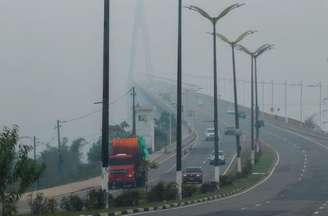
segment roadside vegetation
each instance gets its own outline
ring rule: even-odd
[[[13,128],[5,128],[0,131],[0,207],[2,216],[9,216],[16,215],[16,209],[15,204],[19,199],[23,193],[27,191],[30,186],[37,180],[45,168],[43,164],[38,163],[28,157],[28,153],[32,150],[31,146],[26,145],[22,144],[18,144],[19,138],[18,127],[14,126]]]
[[[160,182],[148,191],[141,189],[126,190],[123,193],[116,197],[110,197],[110,209],[108,210],[104,209],[105,203],[103,203],[103,199],[104,193],[101,191],[93,191],[89,192],[86,199],[82,199],[74,195],[64,198],[56,205],[60,207],[62,211],[54,213],[46,212],[49,214],[42,214],[49,216],[77,216],[83,214],[95,214],[101,212],[112,212],[130,209],[153,207],[162,206],[166,204],[175,203],[176,199],[177,189],[175,183],[168,183]],[[234,170],[234,166],[231,167],[232,170],[226,175],[221,177],[220,188],[215,182],[206,182],[200,185],[184,185],[183,190],[183,202],[202,198],[214,195],[218,195],[223,196],[227,194],[240,192],[258,183],[270,174],[276,160],[276,156],[274,151],[270,147],[263,145],[261,158],[255,166],[251,168],[250,163],[244,163],[244,170],[241,174],[237,174]],[[44,207],[39,207],[34,209],[49,209],[46,204]],[[34,215],[38,215],[36,211]]]

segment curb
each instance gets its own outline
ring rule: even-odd
[[[148,212],[152,212],[169,209],[173,209],[175,208],[191,206],[199,204],[208,203],[216,201],[223,200],[235,197],[241,195],[250,191],[267,181],[272,175],[276,169],[279,163],[279,155],[277,151],[274,151],[276,156],[276,160],[274,163],[274,165],[268,175],[263,179],[257,183],[253,185],[246,184],[238,188],[237,188],[230,192],[224,193],[220,193],[213,195],[206,196],[198,199],[192,200],[187,201],[175,202],[168,204],[164,204],[159,206],[153,207],[139,208],[127,209],[122,211],[118,211],[110,213],[104,213],[89,215],[79,215],[82,216],[108,216],[131,215],[135,215],[139,214],[143,212],[147,213]],[[273,151],[274,149],[270,146]]]

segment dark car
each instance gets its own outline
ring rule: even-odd
[[[189,183],[202,184],[203,180],[203,173],[201,168],[197,167],[188,167],[190,168],[186,168],[183,172],[183,183]]]
[[[224,134],[227,135],[235,135],[235,127],[231,127],[233,126],[229,127],[226,127],[224,130]]]

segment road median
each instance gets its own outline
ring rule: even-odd
[[[252,170],[247,174],[239,176],[233,176],[234,171],[228,172],[226,176],[222,178],[223,184],[218,192],[201,193],[201,189],[189,197],[184,198],[181,202],[173,201],[153,202],[149,203],[140,201],[139,205],[132,206],[118,207],[103,210],[84,212],[64,212],[48,215],[49,216],[73,216],[116,215],[128,215],[141,213],[167,210],[174,208],[185,208],[189,206],[202,205],[211,202],[233,198],[248,192],[260,185],[269,179],[273,173],[279,162],[279,157],[278,153],[274,151],[272,147],[264,144],[261,158]],[[230,169],[234,169],[234,165],[232,165]]]

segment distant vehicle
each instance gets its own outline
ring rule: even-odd
[[[206,138],[205,137],[206,141],[214,141],[215,135],[215,129],[213,128],[207,128],[207,129],[205,134]]]
[[[223,151],[219,151],[218,154],[218,165],[225,165],[226,163],[226,162],[225,158],[224,153]],[[210,165],[214,165],[215,163],[215,154],[214,152],[210,155],[209,160]]]
[[[246,119],[246,113],[244,112],[239,112],[239,118]]]
[[[203,182],[203,173],[201,168],[199,167],[187,167],[183,172],[183,183],[191,183],[202,184]]]
[[[259,120],[257,121],[255,126],[259,128],[266,126],[265,125],[263,120]]]
[[[245,112],[240,112],[242,111],[238,112],[239,116],[239,118],[244,119],[246,119],[247,116]],[[227,114],[231,115],[235,115],[235,111],[231,110],[229,110],[228,109]]]
[[[235,135],[235,127],[231,126],[230,127],[226,127],[224,130],[224,135]]]

